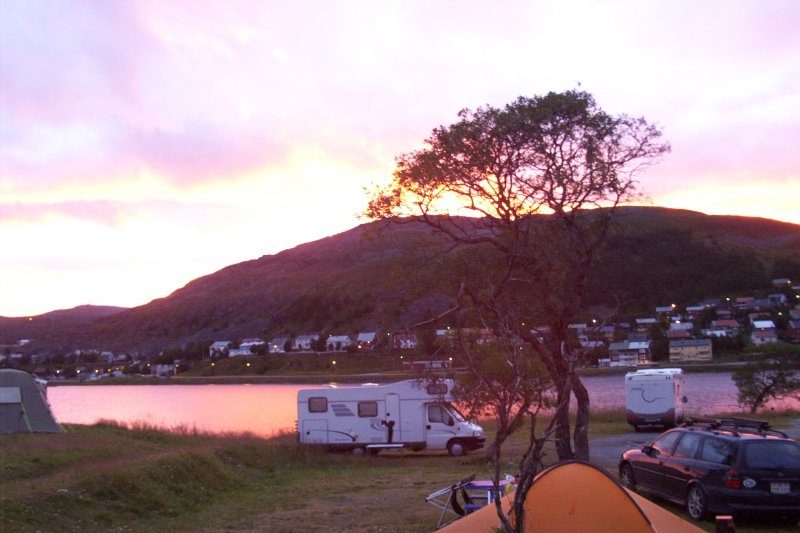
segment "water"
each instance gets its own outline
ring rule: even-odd
[[[101,420],[111,420],[127,424],[142,423],[165,428],[181,427],[217,433],[230,432],[248,432],[262,436],[273,436],[278,432],[294,431],[296,416],[296,393],[300,389],[319,385],[137,385],[61,386],[48,388],[48,397],[56,419],[61,423],[91,424]],[[735,412],[740,410],[737,400],[737,391],[729,373],[685,373],[684,394],[689,398],[685,408],[687,414],[696,416],[720,412]],[[583,380],[589,391],[593,409],[625,408],[624,374],[586,377]],[[768,404],[777,409],[789,407],[800,409],[800,402],[791,399]]]
[[[240,384],[236,385],[128,385],[60,386],[48,388],[48,400],[58,423],[92,424],[101,420],[115,421],[127,424],[142,423],[164,428],[185,428],[218,433],[232,432],[239,433],[249,432],[261,436],[273,436],[277,433],[295,430],[297,390],[311,385],[276,385]]]

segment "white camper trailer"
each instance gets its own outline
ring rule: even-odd
[[[485,433],[479,425],[466,420],[451,403],[452,379],[432,383],[421,380],[408,380],[385,385],[369,384],[358,386],[329,386],[298,391],[298,414],[297,425],[299,441],[305,444],[325,445],[329,448],[351,450],[355,453],[377,452],[383,449],[408,448],[415,450],[448,450],[451,455],[458,456],[482,447],[485,441]]]
[[[637,431],[642,427],[662,426],[671,427],[683,422],[684,415],[683,404],[687,401],[683,393],[683,370],[678,368],[646,369],[625,373],[625,385],[627,420]]]

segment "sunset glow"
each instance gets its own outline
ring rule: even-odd
[[[136,306],[168,294],[196,278],[230,265],[353,228],[367,203],[363,188],[389,181],[397,154],[418,149],[434,127],[454,122],[461,108],[504,104],[516,98],[579,87],[593,94],[603,110],[643,117],[660,127],[673,152],[638,178],[651,204],[710,213],[767,217],[800,224],[800,31],[800,3],[793,0],[674,2],[509,1],[496,4],[410,1],[397,3],[144,0],[111,3],[88,0],[4,0],[0,10],[0,316],[26,316],[83,304]]]

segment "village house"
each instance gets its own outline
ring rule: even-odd
[[[669,326],[669,330],[674,331],[683,331],[690,332],[693,330],[694,326],[692,322],[680,321],[676,322],[672,322]]]
[[[753,320],[752,325],[754,326],[750,336],[752,343],[758,346],[761,345],[774,343],[778,342],[778,337],[776,327],[772,320]]]
[[[710,361],[713,356],[712,343],[710,339],[687,339],[683,340],[674,340],[669,343],[669,356],[670,362],[685,362]]]
[[[670,329],[666,331],[665,335],[668,340],[672,340],[687,339],[692,337],[691,332],[685,329]]]
[[[297,337],[293,340],[292,347],[292,351],[301,352],[307,352],[312,351],[312,343],[319,339],[319,334],[305,334]]]
[[[327,351],[345,351],[348,347],[352,345],[352,340],[346,335],[332,336],[327,337],[326,343],[326,347]]]
[[[725,337],[734,336],[739,333],[739,323],[733,319],[718,319],[711,322],[711,327],[702,331],[703,334],[710,337]]]
[[[650,327],[657,324],[657,318],[644,317],[646,318],[635,318],[636,327],[636,331],[643,332],[647,332]]]
[[[672,314],[676,307],[674,304],[667,306],[660,306],[656,307],[655,311],[657,316],[663,317],[667,317]]]
[[[609,346],[609,357],[606,359],[599,359],[598,362],[600,367],[623,367],[643,365],[651,363],[652,359],[650,347],[650,340],[646,341],[627,341],[612,343]]]
[[[153,364],[150,368],[151,374],[154,376],[164,378],[170,377],[175,375],[175,371],[176,365],[172,364]]]
[[[285,353],[285,349],[286,345],[290,342],[290,338],[285,336],[281,336],[272,339],[268,344],[269,353],[273,354],[276,353]]]
[[[748,321],[752,326],[756,321],[763,320],[770,320],[771,317],[769,313],[765,312],[753,312],[748,314]]]
[[[359,350],[370,350],[375,349],[379,342],[379,338],[376,332],[359,332],[356,338],[356,345]]]
[[[766,329],[764,330],[754,330],[751,332],[750,339],[753,344],[758,346],[773,343],[777,343],[779,339],[777,333],[774,329]]]
[[[781,293],[774,294],[769,294],[768,299],[773,306],[782,306],[787,305],[788,299],[785,294]]]
[[[226,340],[224,341],[216,341],[210,345],[209,350],[209,357],[213,358],[219,356],[226,355],[231,342]]]
[[[253,348],[266,344],[264,340],[259,338],[246,338],[241,341],[238,348],[228,348],[228,357],[247,356],[255,354]]]
[[[418,344],[418,339],[415,333],[394,333],[392,336],[392,346],[397,349],[406,350],[410,350],[416,348]]]
[[[693,320],[699,320],[702,314],[706,307],[701,305],[695,306],[686,306],[686,313],[689,318]]]
[[[754,320],[752,323],[753,329],[760,330],[775,330],[776,326],[772,320]]]
[[[605,325],[598,328],[597,329],[599,336],[608,341],[613,341],[615,336],[616,330],[616,325]]]

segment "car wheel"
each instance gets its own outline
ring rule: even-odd
[[[620,470],[620,481],[623,486],[631,490],[636,490],[636,485],[633,470],[630,464],[626,463],[627,464],[623,464]]]
[[[351,452],[353,455],[360,456],[365,454],[365,448],[363,447],[354,447]]]
[[[703,490],[699,485],[694,484],[689,487],[686,498],[686,506],[687,512],[692,519],[699,521],[705,518],[707,511],[707,501],[706,496]]]
[[[448,451],[451,456],[457,457],[465,455],[467,450],[462,442],[458,440],[452,440],[448,445]]]

